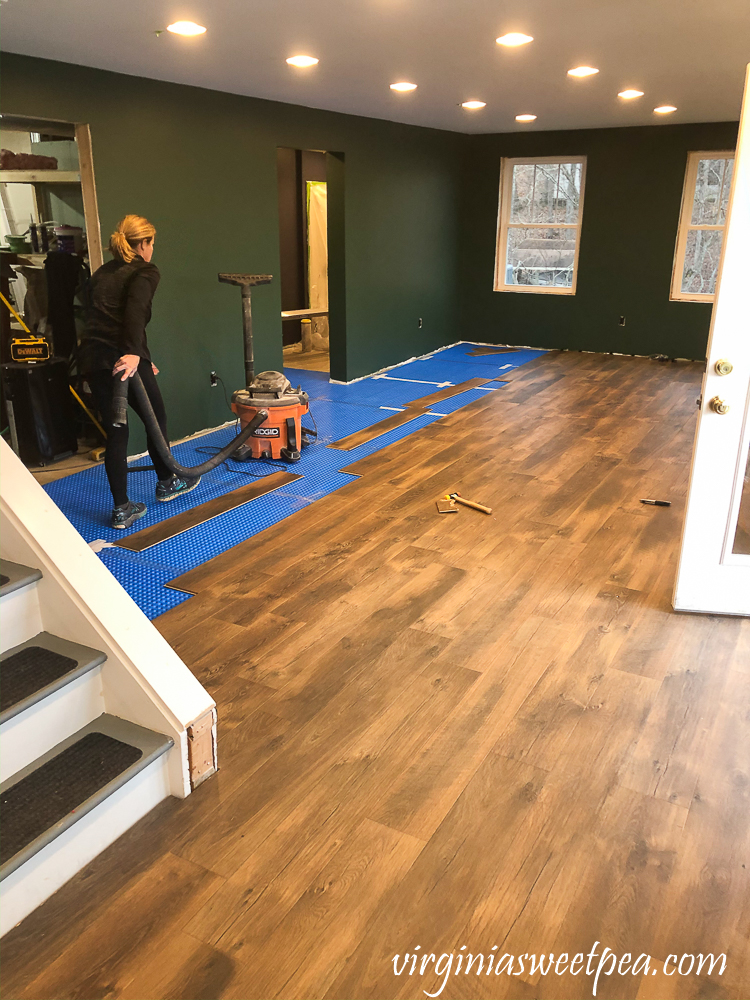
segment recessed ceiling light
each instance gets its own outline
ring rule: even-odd
[[[537,119],[537,115],[527,114],[523,114],[515,116],[515,120],[519,122],[529,122],[533,121]]]
[[[461,103],[461,107],[471,110],[477,110],[486,107],[486,102],[474,100]]]
[[[618,93],[618,97],[619,97],[625,100],[629,100],[637,98],[644,96],[644,92],[634,89],[627,89],[623,91]]]
[[[167,31],[185,36],[193,36],[202,34],[206,32],[206,28],[190,21],[178,21],[167,26]]]
[[[574,77],[585,77],[597,74],[599,70],[595,68],[587,66],[581,66],[574,68],[567,71],[567,75]]]
[[[512,32],[497,38],[496,43],[500,45],[511,47],[517,47],[529,43],[533,41],[533,37],[522,33]]]
[[[306,68],[319,64],[319,59],[314,57],[303,55],[299,55],[297,56],[291,57],[286,60],[287,64],[300,68]]]
[[[417,89],[417,85],[413,83],[405,82],[398,82],[390,85],[390,89],[399,92],[408,92]]]
[[[669,114],[674,112],[678,109],[674,106],[668,105],[665,105],[654,108],[654,112],[658,114]]]

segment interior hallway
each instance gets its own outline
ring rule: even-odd
[[[156,623],[218,702],[220,773],[185,801],[166,800],[1,942],[6,998],[415,998],[436,990],[437,978],[394,977],[392,957],[412,950],[529,953],[587,952],[597,940],[620,954],[727,953],[723,977],[600,978],[596,997],[648,1000],[746,998],[750,972],[750,745],[750,620],[673,614],[670,607],[700,385],[701,366],[604,355],[546,354],[514,374],[514,382],[355,465],[361,478],[188,574],[196,595]],[[476,976],[452,976],[442,995],[453,998],[590,998],[586,976]],[[468,510],[438,516],[434,500],[452,488],[494,507],[490,517]],[[642,507],[640,497],[670,499],[672,508]]]
[[[284,367],[291,368],[324,372],[330,371],[330,359],[328,351],[312,351],[304,353],[288,351],[284,351]]]

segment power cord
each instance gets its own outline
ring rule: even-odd
[[[235,466],[239,464],[246,465],[246,463],[239,463],[236,459],[229,458],[223,463],[230,472],[247,476],[251,478],[258,478],[266,473],[260,472],[256,473],[251,471],[247,468],[232,468],[229,463],[232,462]],[[255,459],[252,464],[256,465],[259,464],[264,465],[276,471],[288,471],[288,466],[265,459]],[[209,455],[216,455],[221,449],[217,447],[207,446],[195,449],[197,453]]]
[[[225,402],[227,409],[233,412],[230,405],[225,384],[222,378],[215,372],[211,372],[211,384],[214,385],[217,383],[220,383],[224,396]]]

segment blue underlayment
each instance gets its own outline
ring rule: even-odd
[[[470,389],[434,405],[430,411],[348,452],[325,446],[383,420],[409,402],[473,378],[511,378],[513,370],[545,352],[524,349],[508,354],[468,356],[473,344],[459,344],[348,385],[331,384],[327,373],[286,368],[285,373],[295,387],[300,384],[310,397],[310,412],[318,429],[318,442],[304,449],[299,463],[227,463],[207,475],[192,493],[161,504],[154,500],[155,473],[151,470],[129,473],[129,496],[147,503],[149,512],[126,533],[109,526],[112,501],[102,464],[45,485],[46,491],[87,541],[119,542],[125,536],[183,512],[276,471],[289,470],[304,477],[139,553],[117,547],[101,549],[100,558],[149,618],[154,618],[190,597],[167,586],[175,578],[284,519],[356,478],[339,470],[402,439],[502,386]],[[198,465],[208,457],[202,449],[219,449],[236,434],[234,424],[173,447],[177,461],[186,466]],[[131,468],[151,463],[147,458],[132,461]],[[302,423],[311,428],[314,422],[308,414]]]

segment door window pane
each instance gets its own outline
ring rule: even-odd
[[[715,292],[734,167],[734,155],[730,151],[715,154],[689,153],[680,225],[675,258],[671,297],[711,301]]]
[[[714,294],[723,238],[723,230],[711,230],[691,229],[687,236],[682,283],[681,290],[686,293],[699,294]]]

